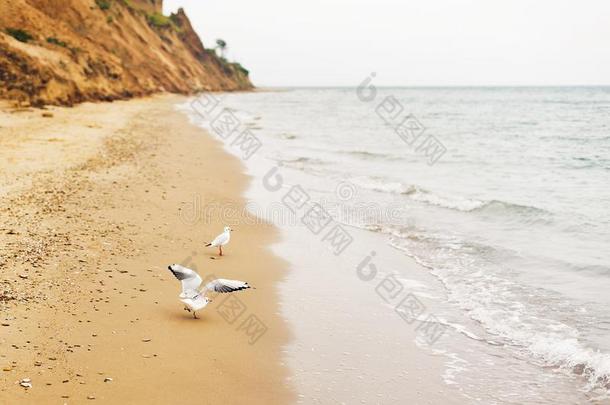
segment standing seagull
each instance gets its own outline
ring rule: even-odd
[[[228,244],[230,240],[230,237],[232,230],[230,227],[226,226],[224,229],[223,233],[217,236],[212,242],[207,244],[206,247],[210,247],[210,246],[219,248],[219,255],[222,256],[223,254],[222,250],[222,246],[224,246]]]
[[[211,300],[206,297],[207,292],[211,291],[219,293],[228,293],[251,288],[246,282],[236,280],[218,279],[213,280],[208,283],[202,288],[200,288],[203,281],[201,277],[193,270],[177,264],[173,264],[167,267],[179,281],[180,279],[182,286],[182,291],[179,297],[181,302],[185,303],[185,310],[192,312],[195,319],[197,319],[196,311],[205,308]]]

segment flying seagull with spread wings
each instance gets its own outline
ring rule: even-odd
[[[211,242],[207,244],[206,243],[206,247],[210,247],[210,246],[219,248],[219,255],[222,256],[223,254],[222,247],[228,244],[230,240],[231,232],[233,231],[230,227],[226,226],[225,228],[224,226],[224,232],[219,235]]]
[[[182,284],[182,291],[179,297],[181,302],[185,304],[185,310],[192,312],[195,319],[197,319],[196,311],[200,310],[207,306],[211,300],[205,295],[209,292],[224,293],[229,293],[251,288],[251,286],[246,282],[236,280],[220,279],[213,280],[201,287],[203,281],[199,274],[193,270],[177,264],[173,264],[167,267],[172,273]]]

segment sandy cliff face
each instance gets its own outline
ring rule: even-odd
[[[168,17],[161,15],[162,0],[0,0],[0,97],[35,105],[58,104],[68,105],[89,100],[109,100],[144,95],[160,91],[187,93],[204,90],[244,90],[252,88],[247,71],[240,66],[218,58],[213,51],[205,49],[183,10]]]
[[[163,1],[161,0],[131,0],[131,4],[136,7],[147,11],[148,12],[155,12],[162,13],[162,5]]]

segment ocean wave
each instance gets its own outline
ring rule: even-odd
[[[488,202],[482,200],[463,198],[464,197],[434,194],[425,190],[416,188],[415,191],[407,194],[411,199],[444,208],[452,209],[464,212],[470,212],[484,207]]]
[[[354,156],[366,159],[374,159],[395,160],[396,158],[397,157],[391,155],[366,151],[355,150],[357,151],[340,151],[339,153],[346,155]]]
[[[591,274],[595,276],[602,276],[606,277],[610,276],[610,267],[606,266],[598,265],[584,265],[582,266],[574,265],[569,269],[575,272],[587,273]]]
[[[373,191],[384,193],[399,194],[407,195],[413,193],[418,189],[414,186],[410,185],[405,185],[401,183],[397,182],[389,182],[377,181],[369,179],[352,179],[351,182],[356,186]]]
[[[484,203],[482,206],[475,209],[476,210],[489,213],[498,212],[502,211],[503,212],[519,214],[530,215],[548,215],[552,213],[543,209],[532,206],[518,204],[497,200],[492,200]]]
[[[552,134],[553,135],[541,136],[539,140],[556,142],[559,141],[566,141],[578,143],[587,143],[602,142],[610,140],[610,136],[605,135],[597,136],[594,135],[588,136],[560,135]]]
[[[569,375],[581,376],[586,382],[585,389],[590,392],[602,390],[606,395],[610,389],[610,353],[604,352],[587,347],[577,338],[579,331],[565,324],[559,324],[549,319],[538,318],[540,328],[534,328],[535,324],[529,323],[535,318],[529,319],[525,312],[527,310],[519,303],[511,304],[507,301],[503,310],[492,310],[478,306],[469,311],[471,318],[479,322],[491,335],[508,341],[504,345],[510,347],[542,362],[545,366],[558,369]],[[502,297],[502,292],[494,290],[490,287],[496,297]],[[493,344],[496,340],[490,341],[486,338],[487,343]],[[484,286],[479,283],[479,288]]]
[[[372,191],[404,195],[413,200],[444,208],[467,212],[472,211],[483,206],[487,203],[481,200],[464,198],[462,197],[436,194],[414,185],[407,185],[397,182],[386,182],[357,179],[352,182],[358,186],[368,189]]]
[[[539,289],[534,291],[502,276],[503,272],[497,274],[490,266],[497,266],[481,257],[479,249],[466,253],[464,249],[450,249],[446,246],[468,246],[467,242],[457,243],[451,235],[431,234],[417,228],[397,228],[377,225],[368,227],[371,231],[393,235],[390,245],[404,252],[418,263],[431,271],[446,288],[451,299],[467,312],[469,318],[479,323],[486,333],[482,334],[462,328],[457,322],[447,326],[468,337],[490,345],[508,347],[543,362],[546,366],[556,368],[567,374],[578,375],[586,380],[586,391],[607,394],[610,389],[610,353],[587,347],[579,338],[581,334],[574,326],[570,326],[562,319],[551,319],[544,308],[562,306],[561,313],[573,311],[575,317],[582,315],[576,307],[566,301],[556,301],[551,292],[547,295]],[[542,301],[538,303],[532,302],[533,295]]]
[[[303,164],[307,163],[316,164],[323,164],[328,163],[322,160],[313,158],[305,157],[301,156],[301,157],[290,159],[278,159],[277,161],[283,164]]]
[[[560,339],[542,336],[536,336],[528,349],[535,355],[542,358],[552,365],[571,373],[584,377],[588,383],[587,388],[590,390],[601,389],[610,389],[610,354],[598,351],[585,347],[575,338],[567,339]]]
[[[329,162],[319,159],[300,156],[302,157],[283,159],[274,159],[280,166],[302,171],[306,171],[311,174],[315,174],[322,175],[318,168],[322,166],[327,166]]]
[[[515,214],[527,217],[531,220],[540,220],[544,222],[552,213],[537,207],[512,203],[498,200],[483,200],[446,194],[434,193],[415,185],[407,185],[397,182],[388,182],[364,180],[360,180],[356,179],[351,181],[357,186],[378,192],[404,195],[412,200],[443,208],[455,210],[463,212],[479,212],[489,214],[504,214],[511,215]]]

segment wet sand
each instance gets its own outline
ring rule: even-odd
[[[273,256],[266,246],[278,239],[276,229],[259,221],[238,225],[222,259],[203,245],[223,230],[222,216],[196,215],[202,207],[193,207],[193,200],[222,205],[225,201],[244,205],[241,196],[247,181],[239,161],[223,152],[219,143],[191,124],[173,105],[185,99],[171,95],[109,104],[85,104],[71,109],[57,108],[16,112],[3,105],[0,119],[0,403],[176,403],[291,403],[295,397],[287,380],[288,370],[281,362],[281,348],[290,338],[278,309],[276,284],[284,275],[286,264]],[[194,321],[178,301],[179,284],[165,268],[173,262],[195,267],[202,275],[246,280],[258,289],[243,291],[228,298],[219,295]],[[31,378],[32,388],[21,387],[20,380]]]

